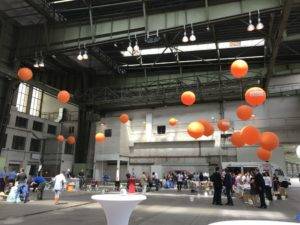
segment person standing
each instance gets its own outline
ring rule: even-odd
[[[7,174],[6,172],[6,168],[4,167],[5,168],[1,171],[0,172],[0,192],[4,192],[5,188],[5,182]]]
[[[216,166],[215,171],[212,175],[210,179],[213,183],[214,191],[213,203],[211,204],[218,205],[222,205],[221,195],[222,191],[222,181],[221,174],[218,166],[217,168]]]
[[[180,171],[177,175],[177,190],[180,191],[181,191],[184,177],[182,173]]]
[[[233,206],[233,201],[231,196],[233,183],[232,182],[232,178],[230,173],[228,169],[226,167],[225,171],[224,184],[226,192],[227,200],[227,201],[226,205]]]
[[[54,200],[54,204],[57,205],[59,204],[60,195],[64,187],[67,182],[65,176],[63,172],[59,173],[61,174],[56,175],[53,181],[54,181],[54,189],[55,195]]]
[[[142,188],[142,193],[145,194],[147,190],[147,177],[145,173],[146,172],[143,172],[141,177],[140,181]]]
[[[84,171],[82,168],[78,174],[79,180],[79,188],[81,191],[85,182],[85,176]]]
[[[22,167],[16,177],[16,181],[18,182],[18,191],[17,191],[20,195],[21,200],[23,200],[25,204],[29,199],[29,190],[26,180],[27,182],[27,176],[24,169]]]
[[[271,178],[268,172],[265,172],[263,178],[265,182],[265,184],[266,198],[270,201],[274,200],[273,199],[272,194],[272,183]]]
[[[43,193],[46,185],[46,181],[42,175],[42,172],[40,172],[39,171],[38,176],[35,177],[33,181],[37,186],[37,200],[43,200]]]
[[[262,175],[257,167],[255,170],[255,186],[257,189],[257,193],[259,194],[260,202],[260,207],[258,208],[267,208],[267,206],[265,202],[265,182]]]

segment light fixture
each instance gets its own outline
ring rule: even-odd
[[[191,33],[190,38],[189,38],[191,42],[194,42],[196,40],[196,36],[195,36],[193,28],[193,24],[191,24],[191,30],[192,28]]]
[[[43,68],[45,66],[44,61],[45,60],[41,59],[38,65],[38,66]]]
[[[256,26],[256,29],[259,30],[263,29],[264,27],[263,22],[262,24],[260,16],[260,12],[258,9],[258,22]]]
[[[85,50],[83,56],[82,56],[84,60],[87,60],[89,57],[87,51],[88,50]]]
[[[256,28],[255,27],[252,23],[251,14],[251,12],[249,12],[249,24],[247,28],[247,31],[251,32],[252,31]]]
[[[35,62],[33,66],[36,68],[39,68],[39,65],[38,60],[35,60]]]
[[[296,153],[298,158],[300,158],[300,145],[298,145],[296,149]]]
[[[77,57],[78,60],[81,61],[83,60],[82,52],[80,50],[79,53]]]
[[[127,50],[131,55],[133,51],[133,49],[130,41],[129,44],[127,48]]]
[[[187,43],[189,40],[189,38],[187,36],[186,29],[184,25],[184,34],[182,40],[183,43]]]
[[[134,48],[133,48],[135,52],[139,52],[139,50],[140,50],[138,45],[138,41],[136,40]]]

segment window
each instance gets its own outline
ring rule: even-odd
[[[13,136],[12,149],[19,150],[25,150],[26,138],[21,136],[15,136],[17,135]]]
[[[112,130],[110,129],[105,129],[104,133],[105,137],[111,137],[112,135]]]
[[[17,116],[16,119],[15,126],[18,127],[23,128],[27,128],[28,123],[28,119],[21,117]]]
[[[162,125],[161,126],[157,126],[157,133],[160,134],[165,134],[166,130],[166,126]]]
[[[5,134],[2,145],[1,144],[1,149],[6,148],[7,134]]]
[[[31,99],[30,110],[29,114],[35,116],[40,116],[41,103],[42,97],[42,90],[39,89],[35,87],[33,87],[32,95]]]
[[[26,113],[26,111],[28,100],[29,91],[29,87],[28,85],[24,83],[20,83],[18,90],[17,101],[16,106],[18,111],[21,112]]]
[[[47,133],[50,134],[54,134],[55,136],[56,132],[56,126],[48,124],[50,125],[48,125],[48,129]]]
[[[43,128],[43,123],[37,121],[33,121],[33,127],[32,128],[33,130],[42,132]]]
[[[70,134],[74,134],[74,126],[70,126],[72,127],[69,127],[69,132]]]
[[[30,151],[36,152],[40,152],[41,146],[41,140],[35,139],[32,138],[31,140],[30,147]]]
[[[65,148],[65,154],[73,154],[74,150],[74,145],[69,145],[71,144],[66,143]]]

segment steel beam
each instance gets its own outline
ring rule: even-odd
[[[239,18],[248,14],[249,11],[254,11],[259,8],[262,12],[271,11],[281,8],[281,0],[270,0],[266,1],[256,0],[242,0],[244,1],[239,1],[214,5],[208,7],[201,7],[184,10],[148,15],[148,31],[160,30],[161,33],[173,30],[181,29],[183,25],[192,23],[196,26],[210,22],[226,21],[235,18]],[[96,45],[100,43],[126,39],[128,38],[128,32],[132,35],[145,35],[145,25],[144,16],[131,18],[100,22],[98,21],[94,21],[95,33],[95,43],[92,45]],[[48,32],[51,32],[50,43],[50,51],[70,50],[74,50],[78,48],[78,42],[88,42],[90,39],[90,23],[80,24],[73,24],[69,23],[50,27]],[[22,51],[24,57],[32,54],[33,50],[37,46],[34,40],[33,36],[40,35],[39,32],[32,32],[31,29],[27,27],[22,34],[24,34],[20,44]],[[44,47],[46,43],[41,43],[40,48]],[[93,44],[91,43],[86,45],[89,46]]]
[[[25,2],[41,15],[45,17],[46,20],[50,22],[54,22],[56,21],[55,18],[52,17],[48,11],[47,11],[34,1],[32,0],[25,0]]]

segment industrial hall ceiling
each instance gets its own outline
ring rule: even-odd
[[[275,87],[271,80],[299,72],[300,50],[300,1],[294,0],[127,0],[2,0],[0,5],[1,15],[17,27],[17,42],[16,59],[19,64],[32,68],[34,72],[33,84],[50,92],[64,89],[72,92],[74,102],[88,106],[99,112],[132,108],[165,106],[179,103],[179,94],[186,90],[195,91],[198,102],[241,100],[246,88],[257,85],[265,88],[270,96],[300,94],[299,85],[289,89]],[[230,76],[230,64],[236,59],[244,59],[249,65],[248,77],[238,80]]]

